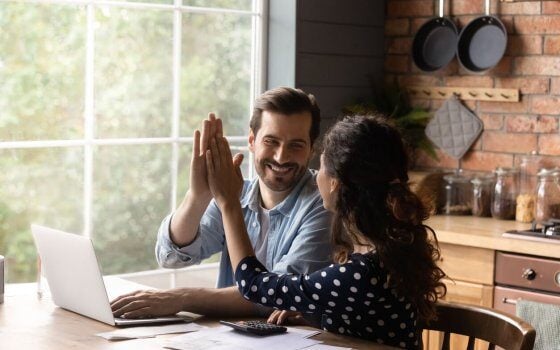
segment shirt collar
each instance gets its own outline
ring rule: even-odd
[[[291,215],[292,209],[303,187],[315,173],[315,170],[308,169],[287,197],[280,203],[270,210],[271,214],[277,211],[283,215],[288,217]],[[250,184],[245,196],[241,199],[241,207],[248,207],[253,211],[258,211],[261,202],[258,178],[255,178]]]

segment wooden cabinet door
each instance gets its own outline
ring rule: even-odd
[[[493,297],[493,286],[472,283],[459,281],[454,281],[446,279],[445,283],[447,287],[447,294],[443,299],[450,302],[455,302],[467,304],[478,305],[488,307],[492,307]],[[443,336],[440,332],[430,331],[423,333],[428,333],[428,336],[424,335],[424,349],[435,350],[441,349],[441,345],[443,340]],[[464,336],[452,335],[451,340],[451,349],[466,349],[468,338]],[[475,349],[479,350],[488,349],[488,343],[476,340]]]

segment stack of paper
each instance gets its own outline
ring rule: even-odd
[[[177,324],[162,326],[158,326],[136,327],[120,329],[113,331],[95,334],[108,340],[123,340],[155,337],[156,335],[194,332],[206,327],[204,327],[191,322],[187,324]]]
[[[164,343],[164,348],[179,350],[259,350],[263,349],[272,350],[288,350],[313,349],[313,346],[322,345],[315,350],[326,350],[343,349],[335,347],[324,347],[321,341],[313,340],[308,338],[321,332],[319,331],[311,331],[292,328],[288,328],[288,332],[280,334],[267,336],[261,336],[243,333],[236,331],[229,327],[223,326],[213,328],[207,328],[194,333],[185,334],[176,337],[170,338]]]

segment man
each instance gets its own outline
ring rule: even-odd
[[[330,217],[324,207],[315,182],[315,172],[308,169],[314,142],[319,135],[320,112],[313,96],[296,89],[282,87],[267,91],[256,100],[250,124],[249,147],[254,156],[254,166],[258,175],[257,179],[245,182],[240,198],[246,226],[257,257],[269,270],[279,273],[305,273],[314,271],[329,264],[331,260],[330,228]],[[164,267],[182,267],[195,264],[217,252],[222,252],[216,289],[181,288],[165,291],[140,291],[119,297],[111,303],[115,316],[128,318],[154,316],[170,314],[183,310],[206,315],[224,315],[247,316],[261,313],[257,307],[243,298],[233,285],[234,277],[225,242],[223,225],[220,212],[210,193],[207,180],[205,158],[209,140],[222,133],[222,121],[212,114],[204,121],[202,134],[195,130],[189,190],[176,211],[164,219],[159,229],[156,252],[159,264]],[[234,157],[234,162],[238,167],[243,159],[239,154]]]

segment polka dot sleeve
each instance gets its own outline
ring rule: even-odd
[[[404,298],[400,297],[388,286],[387,277],[379,263],[360,254],[355,254],[345,264],[335,264],[311,274],[286,274],[280,275],[270,272],[254,257],[246,257],[239,264],[235,273],[236,283],[244,298],[253,302],[276,309],[296,311],[315,314],[321,318],[321,328],[334,332],[369,339],[388,345],[404,348],[416,348],[418,336],[416,328],[416,309]]]

